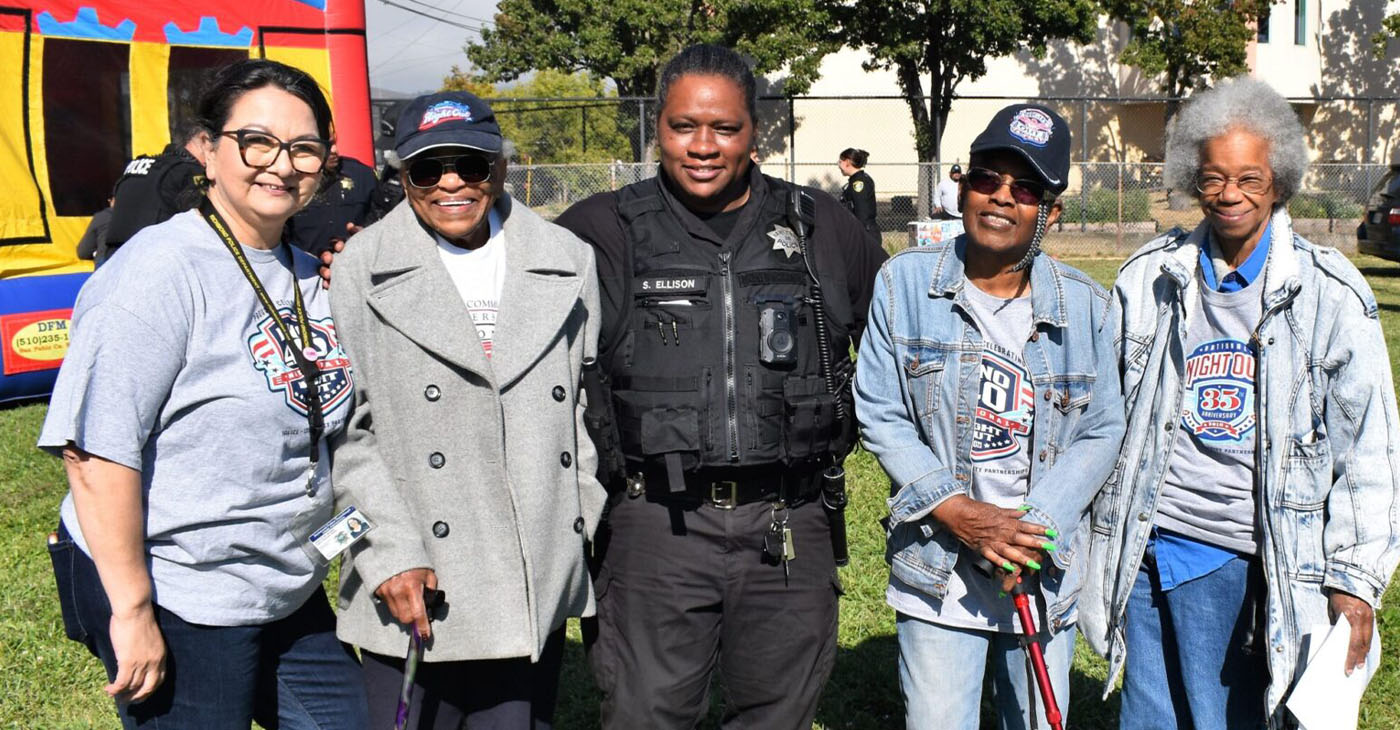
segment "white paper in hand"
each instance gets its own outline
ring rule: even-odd
[[[1370,648],[1363,667],[1346,677],[1344,666],[1351,636],[1351,626],[1344,616],[1339,616],[1334,625],[1316,624],[1305,638],[1309,645],[1309,656],[1305,669],[1285,704],[1299,722],[1303,730],[1353,730],[1357,727],[1360,698],[1379,664],[1380,640],[1374,630]]]

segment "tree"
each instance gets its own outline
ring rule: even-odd
[[[552,70],[540,71],[525,81],[498,88],[483,78],[454,67],[443,83],[443,90],[464,90],[489,100],[505,137],[515,144],[520,155],[536,163],[564,163],[605,162],[628,157],[631,151],[628,137],[618,126],[616,93],[608,90],[600,78],[586,73],[568,73]],[[553,101],[512,101],[517,100],[542,99]]]
[[[1093,0],[985,0],[975,3],[958,0],[861,0],[848,4],[835,0],[831,10],[843,27],[842,38],[853,48],[865,48],[872,57],[863,64],[866,70],[893,69],[912,118],[919,160],[934,161],[957,87],[964,81],[978,79],[987,73],[986,59],[1009,55],[1028,48],[1041,55],[1051,39],[1070,38],[1084,44],[1092,40],[1098,12]],[[926,90],[924,83],[925,75],[930,81]]]
[[[500,0],[492,27],[483,29],[480,42],[466,45],[467,56],[490,81],[511,81],[533,70],[585,71],[612,82],[621,97],[647,97],[655,92],[661,66],[679,50],[694,43],[709,42],[730,46],[752,58],[759,74],[787,69],[786,90],[795,94],[806,90],[816,77],[821,59],[840,45],[829,38],[831,22],[821,0]],[[633,135],[628,135],[639,160],[644,152]]]
[[[1382,30],[1372,36],[1376,57],[1382,58],[1386,55],[1388,41],[1392,38],[1400,38],[1400,12],[1386,18],[1382,23]]]
[[[1161,90],[1174,100],[1184,97],[1204,84],[1207,78],[1221,79],[1247,71],[1247,45],[1254,36],[1260,15],[1266,15],[1272,0],[1100,0],[1109,16],[1126,24],[1130,32],[1130,38],[1120,57],[1123,63],[1135,66],[1152,75],[1161,75]],[[1177,112],[1178,102],[1169,100],[1166,111],[1168,121]]]

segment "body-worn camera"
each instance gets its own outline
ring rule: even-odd
[[[760,363],[782,367],[793,366],[797,363],[797,347],[795,305],[790,301],[759,301],[760,348]]]

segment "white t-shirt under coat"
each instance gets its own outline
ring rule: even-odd
[[[506,268],[505,236],[498,214],[493,208],[488,214],[489,237],[486,243],[477,249],[468,249],[449,243],[440,235],[436,236],[439,254],[468,310],[486,355],[490,357]]]

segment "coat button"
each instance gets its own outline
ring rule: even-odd
[[[571,466],[573,462],[573,458],[569,452],[563,452],[560,457],[560,462],[563,467],[567,468]]]
[[[1030,341],[1034,342],[1039,340],[1039,332],[1034,330],[1030,336]]]
[[[1138,520],[1141,522],[1145,522],[1150,519],[1148,513],[1143,512],[1138,515]]]
[[[425,398],[430,402],[434,402],[439,400],[441,396],[441,392],[438,386],[430,384],[425,388],[424,393]]]
[[[1038,460],[1043,463],[1046,459],[1046,450],[1041,450],[1038,455]]]
[[[1048,390],[1043,393],[1043,400],[1050,401],[1052,397],[1052,392]]]
[[[442,468],[445,464],[445,456],[439,452],[433,452],[429,457],[429,463],[431,468],[438,469]]]
[[[1168,422],[1164,424],[1164,431],[1168,432],[1172,431],[1174,426],[1174,422]]]
[[[582,534],[585,526],[585,521],[581,516],[575,519],[573,524],[573,528],[576,533]]]
[[[558,402],[563,402],[566,396],[566,392],[562,385],[555,385],[552,391],[552,397]]]
[[[450,527],[445,521],[436,521],[432,527],[432,531],[435,537],[440,538],[444,538],[448,536],[450,532]]]

